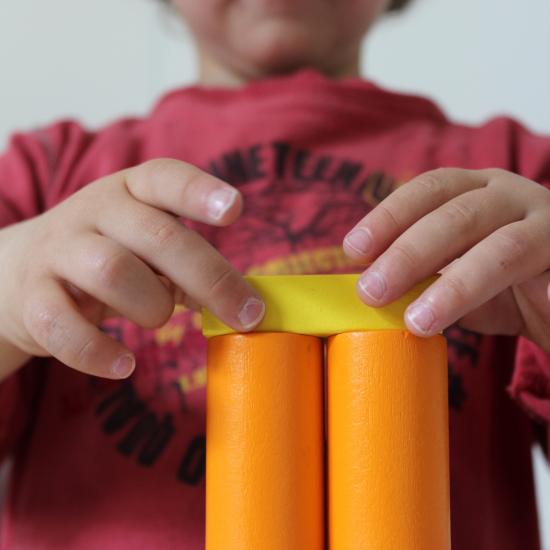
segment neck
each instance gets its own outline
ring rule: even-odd
[[[226,87],[239,87],[249,81],[289,73],[300,68],[299,66],[294,67],[274,73],[258,71],[248,71],[232,67],[217,60],[199,47],[199,84],[209,87],[219,86]],[[343,63],[339,63],[332,66],[328,65],[323,67],[312,65],[310,67],[317,70],[329,78],[337,80],[345,78],[356,77],[360,76],[360,56],[358,50]]]

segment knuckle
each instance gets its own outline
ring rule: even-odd
[[[143,174],[145,180],[155,179],[157,182],[168,181],[169,177],[173,180],[177,178],[177,185],[175,189],[176,201],[182,203],[186,203],[194,195],[201,192],[204,188],[205,178],[205,173],[194,166],[178,160],[165,158],[148,161],[142,166]]]
[[[420,256],[418,252],[410,242],[402,241],[398,241],[393,246],[392,253],[399,263],[401,269],[406,268],[404,269],[410,272],[418,268],[419,264]]]
[[[386,228],[390,230],[399,231],[401,227],[401,223],[397,217],[390,208],[383,204],[380,204],[376,209],[379,216],[380,216],[382,223]]]
[[[150,222],[147,231],[152,241],[153,245],[159,248],[163,248],[172,245],[181,235],[184,227],[173,219],[167,219],[169,220],[155,221]]]
[[[499,256],[498,261],[501,268],[505,269],[515,265],[522,259],[526,251],[526,240],[518,233],[509,232],[498,235],[498,254]]]
[[[74,351],[74,358],[69,358],[72,364],[71,366],[80,370],[89,370],[89,366],[93,363],[93,358],[97,356],[97,352],[101,345],[100,338],[93,336],[85,339],[77,345]]]
[[[188,171],[185,177],[180,182],[178,186],[178,196],[177,200],[182,204],[187,202],[194,196],[201,193],[205,186],[204,185],[205,181],[202,172],[197,169],[193,169]]]
[[[155,159],[149,160],[139,166],[139,171],[146,177],[156,177],[160,176],[173,169],[179,162],[173,159],[165,158],[157,158]]]
[[[447,275],[441,282],[444,286],[446,291],[446,295],[451,297],[451,303],[461,304],[465,302],[468,298],[470,292],[463,280],[455,276],[451,275]]]
[[[510,175],[511,174],[507,171],[501,168],[497,167],[488,167],[490,168],[483,169],[482,172],[486,174],[488,181],[492,179],[496,180],[500,180]]]
[[[550,211],[550,189],[537,185],[537,193],[541,197],[537,197],[540,211],[544,213],[544,220],[546,221],[549,217],[547,212]]]
[[[477,221],[478,213],[475,207],[474,207],[465,200],[461,199],[456,199],[446,204],[442,211],[443,214],[447,223],[461,226],[462,227],[468,226],[473,224]]]
[[[162,182],[178,162],[172,159],[164,158],[156,158],[147,161],[129,170],[125,179],[125,185],[130,194],[133,194],[137,191],[145,189],[152,184],[153,181],[157,183]]]
[[[441,179],[442,173],[442,169],[432,170],[433,171],[426,172],[418,176],[414,180],[414,184],[418,187],[425,191],[427,194],[432,195],[436,193],[440,193],[442,188]]]
[[[232,268],[228,266],[225,266],[215,273],[215,275],[208,284],[208,295],[213,299],[226,293],[228,289],[234,288],[236,275]]]
[[[174,313],[175,301],[167,292],[166,297],[155,302],[155,306],[148,311],[142,327],[149,329],[162,327],[168,322]]]
[[[67,339],[66,328],[64,324],[61,310],[50,304],[38,303],[33,303],[28,306],[24,312],[23,321],[25,326],[32,338],[36,340],[38,344],[44,347],[53,355],[57,354],[62,348],[64,343]]]
[[[520,179],[525,182],[529,180],[527,180],[509,172],[501,168],[490,168],[483,170],[485,175],[485,187],[498,191],[509,192],[514,188],[511,185],[515,187]]]
[[[110,288],[117,285],[127,272],[130,266],[129,253],[123,250],[119,250],[114,252],[102,252],[93,259],[92,268],[100,285]]]
[[[414,187],[414,190],[432,201],[443,202],[447,197],[447,187],[444,183],[444,175],[442,171],[443,169],[436,170],[424,173],[416,177],[411,183]]]
[[[74,231],[75,226],[82,225],[82,222],[89,217],[90,205],[90,201],[84,201],[85,197],[80,196],[76,193],[50,210],[43,213],[34,220],[38,223],[41,243],[51,243],[58,239],[69,231]]]
[[[542,250],[546,250],[545,251],[546,256],[550,259],[550,250],[548,246],[546,246],[550,239],[550,220],[547,220],[545,215],[545,219],[542,219],[537,231],[533,231],[535,238],[534,240],[535,246],[540,246]]]

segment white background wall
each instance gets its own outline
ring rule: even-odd
[[[15,129],[26,129],[61,117],[74,116],[94,126],[116,116],[146,112],[156,97],[164,90],[193,80],[196,70],[190,38],[174,19],[157,8],[152,0],[0,0],[0,147],[4,147],[8,134]],[[512,114],[537,131],[550,134],[550,0],[484,0],[418,0],[407,13],[387,18],[373,30],[365,47],[364,73],[382,84],[398,89],[422,93],[435,98],[454,119],[476,123],[498,113]],[[550,550],[550,475],[538,453],[536,459],[541,519],[546,543]]]

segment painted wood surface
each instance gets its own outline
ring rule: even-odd
[[[374,331],[339,334],[330,339],[328,346],[329,530],[330,550],[450,550],[450,531],[446,344],[442,335],[423,340],[405,331]]]
[[[244,335],[236,334],[211,338],[208,343],[207,398],[207,467],[206,550],[322,550],[324,546],[323,415],[322,342],[315,337],[281,333],[257,333]]]

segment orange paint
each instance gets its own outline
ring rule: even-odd
[[[207,399],[206,550],[322,550],[324,546],[323,483],[323,457],[322,350],[321,341],[315,337],[281,333],[227,334],[208,341]]]
[[[328,356],[329,513],[330,550],[450,550],[447,377],[446,344],[442,335],[425,340],[403,331],[371,331],[340,334],[329,339]]]

